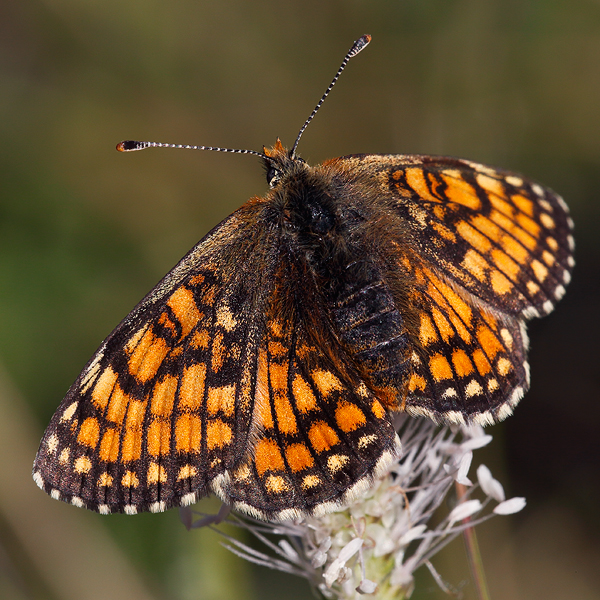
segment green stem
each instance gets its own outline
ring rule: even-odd
[[[465,545],[471,573],[477,592],[477,596],[479,600],[490,600],[489,592],[487,587],[483,563],[474,527],[467,527],[463,532],[463,538]],[[455,484],[459,501],[467,494],[467,487],[457,482]],[[470,516],[463,520],[465,524],[471,521]]]

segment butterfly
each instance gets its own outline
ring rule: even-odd
[[[346,65],[371,39],[363,35],[350,50],[333,81],[288,151],[280,142],[263,152],[210,149],[257,154],[265,165],[270,190],[262,197],[253,197],[208,233],[121,323],[103,343],[68,392],[45,433],[34,466],[34,481],[53,497],[103,513],[153,511],[188,505],[212,491],[234,508],[260,519],[279,520],[326,513],[358,496],[400,455],[401,446],[391,418],[399,411],[449,424],[491,424],[509,416],[529,386],[525,321],[549,313],[564,293],[574,263],[572,225],[565,202],[553,191],[518,175],[465,160],[433,156],[360,154],[334,158],[312,167],[295,154],[300,137]],[[117,149],[132,150],[165,144],[123,141]]]

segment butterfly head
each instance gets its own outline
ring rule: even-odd
[[[263,146],[264,160],[267,182],[271,188],[275,188],[286,175],[290,175],[299,170],[303,170],[303,165],[306,165],[305,161],[297,156],[293,156],[291,152],[283,146],[283,145],[278,137],[274,146],[269,148]]]
[[[311,239],[318,239],[328,234],[333,235],[339,222],[331,176],[328,170],[308,165],[303,159],[291,154],[278,139],[273,147],[264,149],[267,180],[271,188],[269,196],[273,217],[285,231],[295,236],[300,236],[306,242]]]

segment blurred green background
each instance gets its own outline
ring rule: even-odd
[[[312,597],[305,582],[252,567],[221,549],[218,536],[207,530],[186,533],[176,514],[102,517],[49,499],[34,485],[29,472],[43,429],[68,388],[104,337],[195,242],[246,199],[267,190],[263,172],[255,157],[163,150],[122,155],[113,148],[123,138],[258,149],[280,137],[288,146],[329,82],[347,49],[363,32],[374,35],[371,46],[352,63],[302,140],[299,153],[310,162],[356,152],[441,154],[459,156],[524,173],[563,194],[576,221],[577,263],[573,282],[555,314],[531,325],[532,388],[513,418],[492,429],[494,443],[475,457],[486,462],[512,495],[527,496],[529,506],[519,515],[494,519],[477,530],[493,599],[597,599],[600,594],[600,480],[600,232],[600,3],[596,0],[307,0],[303,1],[1,0],[0,15],[0,599],[239,600]],[[462,545],[459,539],[433,561],[444,578],[474,598]],[[421,574],[414,598],[445,598],[427,572]]]

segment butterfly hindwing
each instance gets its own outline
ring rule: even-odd
[[[405,408],[410,414],[428,416],[436,421],[463,423],[473,421],[484,425],[502,420],[510,414],[529,386],[529,368],[526,360],[527,338],[523,323],[513,316],[502,314],[468,294],[464,294],[442,275],[425,266],[415,267],[412,300],[419,312],[418,344],[412,358],[413,370],[409,383],[409,392]]]
[[[272,315],[267,324],[267,331],[258,353],[253,418],[250,435],[253,442],[244,459],[237,467],[215,481],[215,490],[225,501],[259,518],[277,519],[296,518],[304,514],[326,511],[345,502],[369,486],[374,476],[385,469],[399,453],[400,445],[387,410],[360,379],[357,373],[340,372],[310,332],[319,326],[308,314],[310,306],[298,296],[298,287],[292,286],[288,293],[294,296],[286,301],[290,307],[285,320]]]

